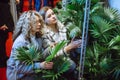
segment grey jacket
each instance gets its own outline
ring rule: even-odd
[[[31,65],[27,66],[29,65],[26,65],[22,62],[18,60],[16,60],[16,49],[23,46],[27,46],[31,44],[30,43],[24,39],[22,35],[20,35],[15,41],[12,48],[11,55],[7,62],[7,80],[36,80],[35,77],[36,79],[36,74],[34,70],[33,71],[33,66]],[[41,67],[41,66],[40,62],[35,62],[34,65],[34,69],[40,69]]]

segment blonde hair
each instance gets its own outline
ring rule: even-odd
[[[22,33],[25,37],[27,39],[31,38],[30,37],[30,31],[32,27],[36,26],[36,15],[39,19],[42,27],[43,27],[43,23],[44,23],[41,15],[36,11],[30,10],[31,11],[27,11],[22,14],[19,19],[16,25],[13,35],[13,41]],[[42,33],[40,30],[40,35],[42,35]]]

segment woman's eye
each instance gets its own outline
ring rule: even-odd
[[[50,16],[52,15],[48,15],[48,18],[52,17]]]

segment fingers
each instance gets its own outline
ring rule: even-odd
[[[58,43],[53,43],[49,46],[53,47]]]
[[[45,69],[52,69],[53,67],[53,62],[45,62]]]
[[[4,30],[4,31],[9,28],[5,25],[4,24],[1,28],[0,26],[0,30]]]
[[[68,45],[70,50],[71,49],[77,48],[81,46],[82,40],[76,40],[78,41],[73,41]]]
[[[71,41],[72,43],[74,41],[75,37],[73,37]]]

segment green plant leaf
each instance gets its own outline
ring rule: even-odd
[[[46,58],[45,61],[48,62],[52,60],[55,56],[59,50],[60,50],[64,47],[67,42],[67,41],[64,40],[58,43],[57,44],[52,50],[51,48],[51,54],[50,52],[51,55]]]

